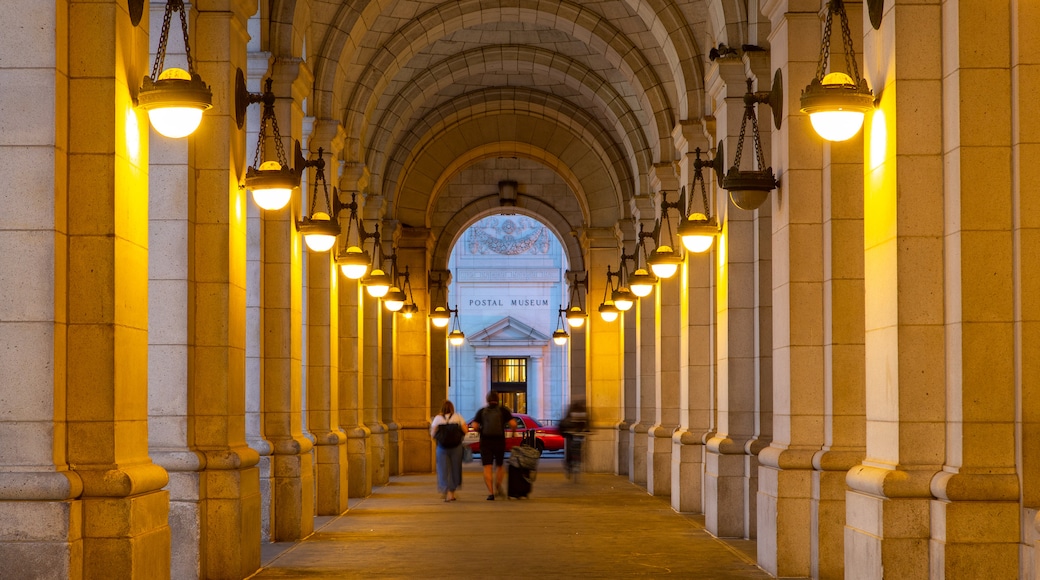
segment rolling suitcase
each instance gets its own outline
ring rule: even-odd
[[[508,468],[508,480],[507,499],[514,499],[527,498],[532,488],[531,470],[516,466],[511,463]]]

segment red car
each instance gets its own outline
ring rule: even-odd
[[[506,431],[506,452],[520,444],[527,433],[534,432],[536,439],[536,446],[539,451],[555,451],[562,450],[564,446],[564,439],[558,427],[554,426],[544,426],[529,415],[514,413],[513,416],[517,423],[516,432]],[[467,436],[466,443],[473,452],[479,453],[479,439],[475,431],[471,431]]]

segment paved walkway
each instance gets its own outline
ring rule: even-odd
[[[719,579],[758,579],[770,577],[754,565],[753,542],[722,542],[704,531],[703,518],[676,514],[665,500],[651,496],[621,476],[585,474],[578,484],[565,479],[559,457],[544,457],[530,499],[487,501],[479,463],[467,464],[458,502],[443,503],[433,475],[395,476],[388,485],[375,489],[370,497],[351,501],[349,511],[338,517],[317,518],[315,533],[301,542],[272,544],[264,546],[263,567],[253,578],[261,579],[432,578],[577,578],[588,579],[629,577]]]

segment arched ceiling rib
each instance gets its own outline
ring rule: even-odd
[[[423,225],[438,207],[437,189],[451,171],[490,151],[514,150],[517,156],[531,159],[566,178],[580,201],[584,226],[608,227],[628,214],[632,198],[649,194],[648,177],[654,166],[674,159],[672,132],[678,122],[705,115],[703,76],[707,62],[703,55],[721,36],[746,38],[747,2],[726,0],[274,0],[270,2],[271,49],[276,59],[299,48],[299,35],[306,34],[306,58],[315,78],[306,113],[316,118],[341,119],[345,136],[344,161],[363,163],[376,193],[386,197],[386,213],[408,224]]]
[[[566,87],[571,101],[587,110],[601,110],[615,138],[622,144],[632,175],[645,175],[653,163],[651,147],[646,141],[640,119],[610,83],[575,60],[538,48],[522,46],[491,46],[466,51],[444,60],[424,71],[398,94],[373,126],[376,130],[367,148],[366,166],[378,168],[384,165],[383,157],[391,153],[408,128],[405,124],[414,118],[423,118],[430,106],[428,93],[438,94],[453,86],[468,90],[483,85],[488,73],[506,78],[502,86],[545,86],[555,95],[565,99],[556,89]],[[529,79],[537,82],[524,84]],[[431,104],[441,105],[443,101]]]

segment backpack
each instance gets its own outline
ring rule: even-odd
[[[487,407],[482,411],[480,424],[481,424],[480,434],[483,436],[500,437],[504,437],[505,433],[504,429],[502,408],[498,405],[493,407]]]
[[[440,447],[450,449],[457,447],[462,443],[464,436],[461,427],[456,423],[451,422],[440,424],[435,432],[434,437]]]

